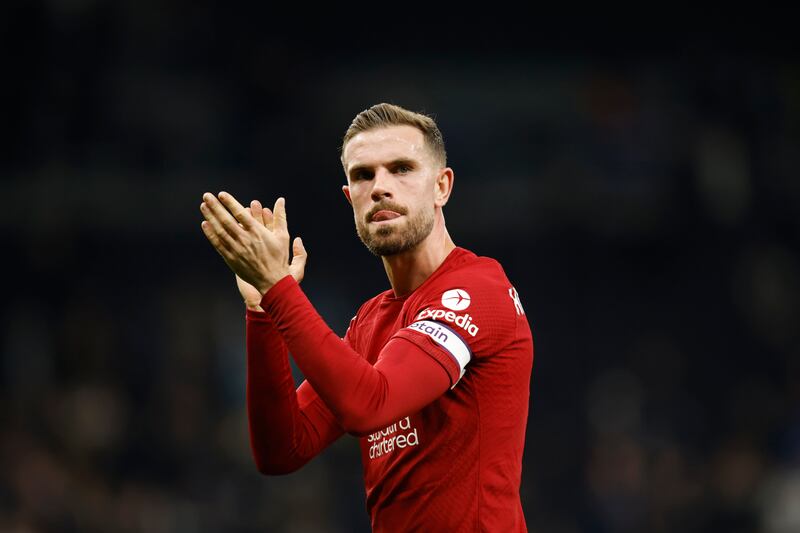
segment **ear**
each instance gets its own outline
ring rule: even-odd
[[[352,203],[350,194],[350,190],[348,185],[344,185],[343,187],[342,185],[342,190],[349,204],[352,206]]]
[[[454,173],[451,167],[447,167],[441,170],[441,174],[438,175],[435,181],[435,189],[434,193],[435,207],[443,207],[448,201],[453,188],[454,178]]]

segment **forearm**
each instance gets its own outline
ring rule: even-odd
[[[345,430],[355,433],[363,433],[382,427],[421,408],[449,386],[449,378],[441,367],[412,343],[403,339],[391,339],[384,350],[385,358],[373,366],[332,331],[316,311],[295,282],[288,275],[263,296],[260,304],[272,318],[301,370]]]
[[[288,359],[287,347],[267,314],[248,309],[246,320],[247,372],[246,381],[246,397],[251,449],[259,471],[265,474],[284,474],[294,471],[314,457],[324,447],[319,437],[320,431],[314,428],[313,423],[300,408]]]

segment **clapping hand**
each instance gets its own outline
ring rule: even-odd
[[[272,211],[264,207],[256,200],[252,201],[249,208],[245,208],[230,194],[222,192],[216,197],[210,193],[204,193],[200,209],[205,219],[201,224],[203,232],[237,277],[237,284],[248,307],[259,309],[258,304],[265,293],[282,278],[290,273],[298,282],[302,280],[307,259],[307,253],[300,238],[295,238],[293,244],[293,257],[289,260],[289,237],[284,198],[278,198]]]

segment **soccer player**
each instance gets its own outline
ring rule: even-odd
[[[510,532],[527,531],[519,494],[533,355],[532,336],[520,298],[498,262],[455,245],[446,228],[443,210],[453,190],[454,172],[447,166],[443,137],[431,117],[383,102],[357,114],[343,138],[341,159],[348,183],[342,189],[353,209],[357,233],[369,250],[382,259],[391,287],[363,303],[341,339],[325,323],[300,288],[307,256],[302,240],[295,238],[291,257],[284,198],[278,198],[271,211],[254,200],[247,209],[228,193],[202,195],[203,233],[234,272],[246,305],[247,401],[251,446],[258,469],[265,474],[287,474],[298,469],[346,432],[359,437],[368,510],[374,532],[427,531],[477,531]],[[290,351],[306,380],[295,390],[288,357]]]

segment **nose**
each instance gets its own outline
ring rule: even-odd
[[[371,197],[374,202],[378,202],[382,199],[387,198],[392,198],[391,185],[392,175],[386,168],[379,168],[376,172],[373,179],[373,188],[371,193]]]

